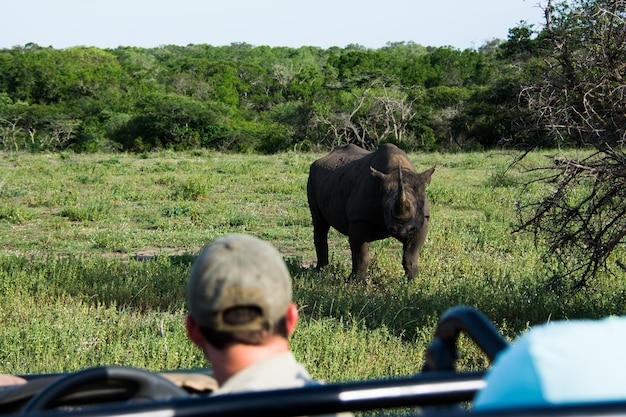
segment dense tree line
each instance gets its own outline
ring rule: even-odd
[[[407,150],[464,149],[490,148],[513,136],[511,119],[517,116],[506,106],[518,92],[523,71],[515,64],[522,55],[533,51],[520,45],[533,42],[534,34],[529,26],[511,29],[511,38],[504,42],[495,40],[478,49],[429,48],[409,42],[391,43],[381,49],[367,49],[357,45],[324,49],[313,47],[298,48],[255,46],[243,43],[217,47],[209,45],[165,46],[151,49],[124,47],[104,50],[92,47],[75,47],[60,50],[31,44],[0,50],[0,137],[4,151],[72,148],[77,151],[112,149],[141,152],[160,148],[189,149],[200,147],[237,151],[274,152],[293,148],[308,149],[327,148],[340,143],[356,143],[370,149],[382,142],[396,142]]]

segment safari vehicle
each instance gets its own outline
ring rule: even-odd
[[[589,401],[571,405],[493,409],[489,411],[472,410],[472,402],[478,392],[486,387],[485,372],[457,373],[454,366],[458,357],[457,340],[462,331],[474,341],[491,361],[508,346],[507,342],[481,312],[470,307],[460,306],[451,309],[442,316],[426,354],[425,364],[420,372],[410,377],[331,384],[301,388],[214,396],[209,395],[215,386],[209,371],[170,372],[160,374],[133,368],[114,366],[96,367],[69,374],[24,375],[30,381],[25,385],[0,389],[0,415],[91,416],[245,416],[293,416],[312,415],[351,411],[357,414],[392,415],[495,416],[626,416],[626,397],[618,401]],[[594,366],[593,358],[589,358],[588,366]],[[626,374],[622,382],[626,385]]]

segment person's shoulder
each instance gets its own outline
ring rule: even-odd
[[[7,374],[0,374],[0,387],[8,386],[25,384],[27,382],[25,379],[15,375]]]
[[[311,377],[303,365],[298,362],[291,352],[285,352],[267,358],[257,362],[241,370],[229,378],[215,393],[218,394],[253,391],[259,391],[275,389],[295,388],[317,383]]]

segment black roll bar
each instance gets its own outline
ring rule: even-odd
[[[477,391],[484,387],[483,374],[479,372],[463,374],[418,374],[411,377],[381,380],[318,385],[299,388],[192,398],[174,399],[165,402],[133,403],[121,405],[100,406],[96,408],[71,411],[72,417],[138,417],[142,416],[195,417],[203,416],[218,417],[241,416],[293,416],[327,414],[345,411],[361,411],[402,407],[411,407],[445,405],[471,400]],[[39,415],[50,417],[66,417],[71,413],[54,410],[31,414],[23,414],[21,417]]]
[[[422,372],[439,372],[443,371],[454,372],[456,369],[455,365],[458,358],[457,341],[461,331],[467,334],[481,349],[492,363],[496,355],[508,346],[506,341],[488,318],[483,313],[476,309],[468,306],[457,306],[448,310],[441,316],[432,341],[427,348]]]
[[[409,377],[319,385],[288,389],[214,396],[175,399],[147,403],[113,404],[72,411],[72,417],[140,417],[151,415],[173,417],[189,417],[204,416],[219,417],[253,415],[257,417],[264,416],[288,416],[330,414],[345,411],[363,411],[404,407],[436,407],[434,411],[440,410],[445,414],[454,415],[456,409],[449,406],[472,400],[477,392],[485,387],[484,372],[455,373],[455,363],[458,357],[457,340],[462,330],[478,345],[491,361],[507,346],[507,342],[483,313],[471,307],[460,306],[449,309],[441,316],[432,341],[426,351],[426,360],[421,373]],[[68,411],[48,410],[22,416],[44,415],[51,417],[67,417]]]

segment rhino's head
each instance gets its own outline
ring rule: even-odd
[[[421,173],[417,173],[411,170],[403,169],[399,163],[398,169],[385,174],[378,171],[371,167],[372,175],[382,180],[384,220],[385,225],[390,235],[404,243],[408,243],[417,238],[426,218],[430,217],[430,211],[426,196],[425,186],[429,183],[435,167]]]

